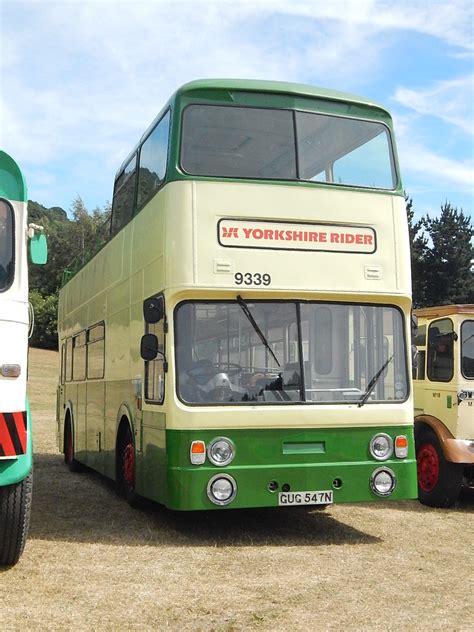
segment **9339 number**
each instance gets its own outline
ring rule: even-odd
[[[246,273],[237,272],[234,276],[235,283],[238,285],[250,285],[261,286],[259,285],[268,286],[271,284],[271,278],[270,274],[266,273],[262,274],[257,272],[257,273],[246,272]]]

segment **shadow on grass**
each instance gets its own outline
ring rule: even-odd
[[[115,493],[114,483],[90,470],[77,474],[70,473],[63,463],[62,456],[51,454],[35,454],[33,505],[29,537],[33,539],[55,540],[73,542],[139,546],[208,547],[280,546],[370,544],[379,543],[380,539],[337,520],[326,511],[312,508],[234,510],[199,512],[173,512],[155,503],[145,501],[141,510],[133,509]]]
[[[474,489],[469,489],[467,488],[462,490],[459,497],[453,506],[444,508],[437,508],[431,507],[421,504],[418,500],[408,501],[403,501],[391,503],[392,508],[413,513],[429,513],[433,511],[451,513],[474,513]]]

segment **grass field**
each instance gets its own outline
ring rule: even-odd
[[[191,630],[220,631],[243,630],[469,630],[473,628],[472,565],[472,531],[473,497],[467,494],[453,510],[432,510],[414,502],[333,506],[325,511],[234,511],[187,515],[175,514],[151,503],[142,510],[133,510],[115,494],[113,484],[92,472],[72,474],[65,468],[55,444],[55,395],[58,354],[33,349],[30,353],[29,393],[34,423],[35,461],[33,509],[29,540],[19,565],[0,573],[0,630],[33,630]]]

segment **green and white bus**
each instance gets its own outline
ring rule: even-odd
[[[20,168],[7,153],[0,151],[0,566],[9,566],[17,562],[23,550],[27,536],[32,497],[32,447],[31,418],[26,394],[28,333],[31,324],[28,299],[27,242],[30,239],[30,256],[33,263],[45,263],[47,254],[45,238],[40,227],[27,223],[27,189]]]
[[[385,109],[362,98],[307,86],[264,81],[202,80],[183,85],[171,98],[118,170],[114,188],[110,241],[61,288],[59,304],[61,363],[57,416],[58,445],[71,469],[86,465],[117,481],[119,487],[131,502],[141,495],[176,510],[267,507],[416,498],[417,491],[410,370],[410,262],[407,220],[390,115]]]

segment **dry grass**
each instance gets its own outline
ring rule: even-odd
[[[69,474],[56,451],[54,417],[57,353],[32,350],[30,357],[30,397],[35,423],[35,487],[30,537],[21,562],[13,569],[0,573],[0,629],[154,630],[319,630],[472,629],[472,593],[468,588],[471,572],[473,496],[466,496],[454,510],[429,510],[416,502],[335,506],[326,511],[245,511],[187,515],[175,514],[153,504],[137,512],[115,495],[112,484],[94,473]]]

